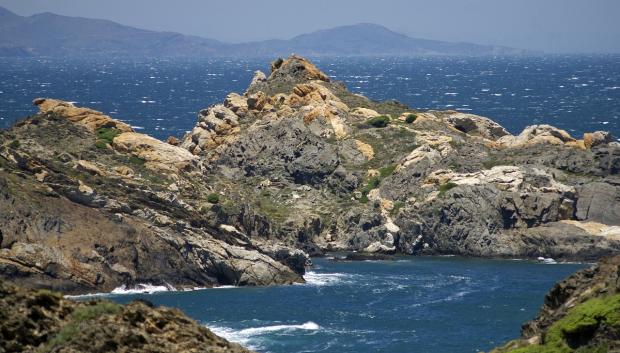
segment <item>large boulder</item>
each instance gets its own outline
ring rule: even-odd
[[[516,148],[529,145],[544,144],[565,145],[578,146],[577,140],[572,137],[568,132],[549,125],[533,125],[525,128],[518,136],[506,135],[497,140],[498,145],[503,148]]]
[[[590,148],[601,145],[607,144],[615,141],[614,137],[609,132],[601,131],[597,131],[590,133],[584,133],[583,140],[586,148]]]
[[[485,117],[457,112],[451,114],[443,115],[442,116],[443,121],[454,128],[467,134],[484,137],[485,138],[494,141],[504,136],[510,135],[506,129],[497,123]]]
[[[100,112],[86,108],[82,108],[74,106],[73,103],[47,98],[37,98],[32,103],[38,107],[41,113],[52,113],[84,126],[88,128],[92,132],[100,128],[115,128],[123,132],[132,132],[133,130],[130,125],[114,119]]]
[[[125,132],[115,137],[113,141],[113,147],[120,151],[130,153],[145,161],[147,167],[166,170],[176,171],[189,167],[196,161],[196,157],[186,150],[180,147],[174,146],[156,139],[147,135],[133,132]]]

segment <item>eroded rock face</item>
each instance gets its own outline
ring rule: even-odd
[[[456,113],[449,114],[442,116],[443,120],[451,126],[460,131],[470,135],[479,136],[494,141],[502,137],[510,135],[506,129],[497,123],[487,118],[475,115],[455,112]]]
[[[54,351],[63,352],[100,352],[104,351],[131,352],[198,352],[239,353],[250,352],[237,344],[229,342],[215,335],[208,329],[186,316],[177,309],[163,308],[154,308],[150,303],[137,301],[123,306],[103,300],[76,302],[63,298],[61,294],[42,290],[24,290],[0,281],[0,350],[4,352]]]
[[[263,253],[243,236],[225,237],[209,214],[210,204],[207,197],[212,191],[198,172],[197,158],[185,149],[133,132],[117,132],[112,141],[112,147],[102,148],[97,146],[98,137],[92,126],[71,119],[73,113],[58,109],[52,116],[47,112],[25,121],[0,137],[0,215],[0,276],[26,287],[45,287],[72,293],[99,292],[145,283],[170,286],[177,288],[222,285],[268,285],[301,282],[302,278],[286,265]],[[20,144],[7,147],[5,140],[19,139]],[[106,123],[106,127],[114,127],[113,123]]]
[[[578,272],[559,282],[546,294],[543,305],[537,317],[523,326],[521,339],[512,341],[499,348],[493,350],[492,353],[505,353],[521,351],[546,351],[552,350],[579,351],[614,351],[620,349],[620,331],[615,323],[620,309],[620,281],[618,277],[620,270],[620,256],[612,256],[604,259],[590,268]]]

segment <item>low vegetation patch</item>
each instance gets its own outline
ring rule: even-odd
[[[458,186],[458,184],[452,182],[448,182],[439,186],[439,196],[443,196],[446,192]]]
[[[543,345],[531,345],[511,350],[507,353],[559,353],[582,352],[607,352],[606,347],[591,347],[585,348],[593,337],[598,328],[616,331],[620,329],[620,295],[617,294],[612,296],[591,299],[574,307],[568,312],[566,316],[555,323],[543,334]]]
[[[70,315],[68,323],[47,343],[47,348],[51,350],[56,346],[70,342],[78,333],[81,325],[88,321],[97,319],[104,315],[115,315],[122,311],[122,307],[118,304],[106,301],[102,301],[92,305],[83,306],[78,308]]]
[[[131,155],[128,160],[129,163],[133,165],[140,166],[144,165],[146,162],[145,160],[137,156],[133,155]]]
[[[20,147],[21,143],[20,144],[19,140],[12,140],[14,141],[10,142],[8,146],[11,148],[16,149]]]
[[[216,204],[219,203],[220,199],[220,196],[216,193],[209,193],[207,197],[207,201],[212,204]]]
[[[405,122],[409,124],[413,123],[417,118],[417,115],[415,114],[408,114],[405,119]]]
[[[390,122],[390,117],[385,115],[379,115],[381,116],[377,116],[367,119],[366,124],[370,125],[377,128],[382,128],[387,127],[387,126]]]
[[[396,166],[395,164],[383,167],[379,169],[379,175],[369,178],[365,185],[364,185],[361,190],[362,195],[360,199],[360,203],[366,203],[369,201],[367,196],[370,191],[378,187],[383,179],[393,174],[395,170]]]
[[[386,166],[379,169],[379,171],[381,179],[385,178],[391,175],[392,175],[396,168],[396,164],[393,164]]]
[[[107,145],[111,145],[115,137],[121,134],[121,131],[115,128],[100,128],[95,131],[97,138],[95,145],[98,148],[107,148]]]

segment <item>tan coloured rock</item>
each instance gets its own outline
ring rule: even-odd
[[[549,125],[534,125],[526,127],[518,136],[507,135],[502,137],[496,141],[498,146],[502,148],[516,148],[530,145],[541,144],[565,145],[573,147],[579,147],[579,144],[577,140],[570,136],[568,132]]]
[[[567,220],[561,220],[560,222],[573,225],[582,229],[591,235],[604,237],[616,240],[620,240],[620,226],[611,226],[596,222],[585,221]]]
[[[372,160],[374,157],[374,150],[372,146],[368,144],[356,139],[355,141],[357,149],[358,149],[366,159],[367,160]]]
[[[350,115],[355,118],[357,118],[363,120],[369,119],[373,117],[379,116],[380,114],[374,110],[366,108],[360,107],[358,107],[351,110]]]
[[[224,101],[224,105],[240,117],[245,117],[248,111],[248,100],[247,98],[236,93],[229,93]]]
[[[198,122],[194,129],[184,137],[181,147],[187,149],[196,156],[206,151],[211,151],[220,145],[225,143],[234,141],[240,130],[239,126],[238,117],[233,111],[223,105],[216,105],[201,111]]]
[[[590,133],[585,133],[583,136],[584,147],[588,149],[600,145],[607,144],[614,141],[614,137],[608,132],[602,131],[597,131]]]
[[[185,149],[168,144],[144,134],[129,132],[118,135],[113,142],[113,147],[117,150],[130,153],[144,160],[147,167],[162,170],[177,171],[185,168],[192,164],[197,158]]]
[[[132,177],[134,174],[134,170],[126,166],[119,166],[114,168],[114,171],[120,175],[124,177]]]
[[[85,160],[78,160],[75,165],[75,169],[87,172],[93,175],[104,176],[108,175],[93,163]]]
[[[133,130],[129,125],[114,119],[100,112],[91,109],[75,107],[72,103],[59,100],[42,98],[37,98],[32,103],[38,107],[41,113],[53,113],[68,119],[69,120],[80,124],[86,127],[93,132],[100,128],[115,128],[123,132],[132,132]]]

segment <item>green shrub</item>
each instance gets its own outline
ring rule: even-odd
[[[395,170],[396,166],[397,165],[394,164],[390,165],[380,168],[379,171],[381,179],[385,178],[391,175]]]
[[[446,192],[459,185],[452,182],[448,182],[439,186],[439,196],[443,196]]]
[[[215,193],[210,193],[207,197],[207,201],[212,204],[216,204],[219,203],[219,195]]]
[[[390,215],[395,216],[393,215],[397,215],[401,208],[405,206],[405,203],[402,201],[395,201],[393,205],[393,206],[392,210],[390,210]]]
[[[413,114],[408,114],[410,115],[407,115],[405,120],[406,122],[406,123],[410,124],[414,122],[417,118],[417,115]]]
[[[108,143],[104,140],[97,140],[95,143],[95,147],[99,148],[100,149],[106,149],[108,145]]]
[[[134,165],[141,166],[145,164],[146,162],[145,160],[137,156],[133,155],[131,155],[128,160],[129,163]]]
[[[79,326],[83,323],[87,321],[96,319],[104,315],[114,315],[120,313],[122,309],[121,305],[106,301],[102,301],[92,305],[90,305],[77,308],[69,317],[69,322],[63,327],[60,330],[47,344],[48,348],[52,348],[56,346],[64,344],[71,341],[79,332]]]
[[[577,305],[569,310],[567,314],[563,318],[552,324],[544,334],[544,344],[540,345],[530,345],[508,351],[511,353],[558,353],[581,352],[606,352],[605,346],[589,347],[585,347],[575,350],[567,344],[571,337],[577,337],[581,336],[586,332],[590,332],[600,327],[606,327],[616,329],[620,326],[620,295],[615,295],[611,296],[591,299]]]
[[[366,184],[361,189],[362,196],[360,199],[360,203],[366,203],[369,201],[367,197],[368,193],[372,190],[378,187],[383,179],[393,174],[396,168],[395,164],[383,167],[379,169],[379,175],[369,178]]]
[[[13,140],[8,146],[11,148],[15,149],[19,148],[21,144],[20,143],[18,140]]]
[[[100,128],[95,131],[98,140],[94,143],[97,148],[107,148],[107,144],[112,144],[114,138],[122,133],[121,131],[115,128]]]
[[[383,128],[387,126],[390,122],[390,117],[385,115],[379,115],[381,116],[376,116],[371,118],[366,121],[367,124],[378,128]]]

